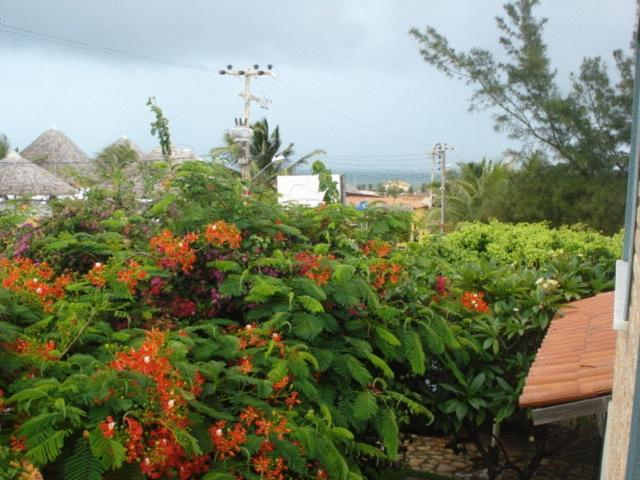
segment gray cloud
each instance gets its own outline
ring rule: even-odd
[[[350,0],[183,1],[79,0],[0,0],[0,19],[9,24],[45,33],[177,62],[202,64],[217,68],[228,63],[274,63],[280,79],[260,79],[256,84],[256,92],[271,97],[274,103],[268,112],[256,109],[254,119],[266,115],[272,124],[279,124],[286,140],[295,141],[300,154],[318,147],[339,155],[363,155],[425,152],[438,140],[456,144],[453,160],[474,160],[484,155],[496,156],[511,143],[493,131],[489,113],[471,114],[467,113],[468,87],[448,80],[421,62],[416,44],[407,33],[411,26],[435,25],[459,48],[478,46],[495,50],[497,36],[493,17],[501,12],[502,0]],[[175,142],[203,152],[218,142],[224,130],[240,112],[239,82],[210,72],[192,70],[64,46],[0,31],[0,61],[4,68],[0,80],[0,130],[6,132],[17,146],[24,146],[51,124],[56,124],[92,154],[123,132],[148,149],[155,144],[148,131],[151,115],[144,104],[148,95],[155,95],[170,119]],[[627,46],[634,26],[635,0],[546,0],[540,11],[549,18],[546,33],[550,53],[562,78],[577,68],[583,55],[608,55],[612,49]],[[422,164],[413,159],[386,164],[384,168],[427,168],[427,160]],[[333,159],[335,166],[354,165],[353,159]],[[377,164],[372,160],[358,163],[360,167]]]

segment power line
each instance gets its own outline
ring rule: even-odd
[[[353,123],[370,130],[387,135],[395,137],[403,142],[410,141],[415,141],[415,139],[407,137],[377,126],[370,124],[352,116],[343,113],[330,107],[325,106],[322,101],[298,90],[295,86],[281,79],[280,82],[289,88],[283,91],[298,98],[298,101],[311,105],[319,109]]]
[[[202,71],[215,71],[214,68],[206,65],[189,63],[169,60],[107,47],[44,33],[8,24],[0,20],[0,31],[13,35],[31,38],[80,49],[91,51],[95,53],[100,53],[126,57],[149,62]]]
[[[82,41],[63,37],[25,28],[10,24],[0,20],[0,32],[33,39],[92,52],[129,58],[164,65],[204,72],[217,72],[215,68],[208,65],[175,61],[103,46]],[[322,101],[303,92],[287,82],[280,80],[284,85],[289,87],[283,91],[294,97],[299,101],[372,131],[394,137],[404,142],[415,140],[361,120],[357,118],[325,105]],[[343,158],[373,158],[378,156],[352,155],[342,155]],[[406,158],[405,155],[379,155],[379,157],[392,158]],[[416,160],[423,158],[421,154],[414,155]],[[413,156],[414,154],[406,155],[406,157]],[[276,89],[280,88],[276,85]]]

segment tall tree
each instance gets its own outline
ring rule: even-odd
[[[8,139],[5,134],[0,134],[0,160],[5,158],[8,153],[10,149],[10,143]]]
[[[626,173],[629,147],[633,88],[633,59],[619,50],[613,51],[613,57],[618,78],[611,80],[604,60],[599,57],[585,57],[578,73],[572,74],[570,90],[564,93],[556,82],[557,73],[548,56],[543,34],[546,18],[536,18],[533,11],[540,0],[516,0],[504,5],[506,17],[496,17],[500,44],[504,51],[505,60],[498,60],[487,49],[475,48],[465,52],[454,49],[443,34],[431,26],[422,31],[414,28],[409,33],[421,43],[420,52],[425,61],[450,77],[463,80],[474,87],[469,109],[489,109],[495,111],[494,120],[496,130],[505,132],[512,138],[520,140],[529,146],[545,150],[583,176],[588,177],[616,172]]]

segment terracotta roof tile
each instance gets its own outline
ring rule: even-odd
[[[521,407],[540,407],[597,397],[609,393],[612,389],[616,334],[612,327],[614,292],[608,292],[567,304],[551,323],[528,374],[519,402]]]

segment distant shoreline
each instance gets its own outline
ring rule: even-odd
[[[408,183],[415,187],[419,187],[422,183],[429,183],[431,178],[428,171],[421,172],[419,171],[405,171],[401,170],[395,171],[386,171],[382,172],[358,170],[342,170],[326,165],[331,169],[333,174],[341,174],[345,175],[347,184],[355,186],[363,184],[366,185],[372,184],[374,187],[379,184],[391,180],[400,180]],[[296,169],[296,174],[311,174],[310,169],[304,168]]]

